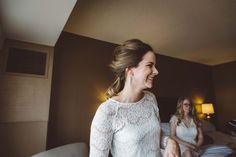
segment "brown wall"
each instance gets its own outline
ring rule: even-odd
[[[3,44],[5,37],[5,35],[3,33],[2,27],[0,22],[0,50],[2,50]]]
[[[51,101],[50,116],[48,139],[48,148],[76,141],[84,141],[88,143],[89,137],[90,125],[95,112],[100,103],[104,100],[101,96],[112,81],[112,75],[107,65],[109,64],[112,51],[116,45],[109,43],[71,34],[63,31],[56,45],[55,50],[54,66]],[[157,65],[160,73],[154,84],[153,92],[159,97],[176,98],[183,95],[189,96],[195,99],[199,98],[202,101],[214,101],[213,89],[211,73],[211,68],[208,66],[171,58],[166,56],[158,55],[157,60]]]
[[[3,50],[0,53],[1,58],[0,63],[0,67],[1,71],[0,76],[0,141],[0,152],[1,156],[8,157],[24,157],[29,156],[46,149],[46,145],[47,129],[49,113],[49,109],[51,88],[52,67],[53,61],[53,48],[51,47],[45,46],[29,43],[11,40],[6,40]],[[6,66],[8,48],[9,46],[48,53],[48,59],[47,74],[44,76],[38,76],[25,74],[9,73],[5,72],[5,64]]]
[[[41,121],[37,121],[39,122],[16,122],[0,123],[0,140],[1,138],[0,144],[1,150],[0,148],[0,153],[2,157],[28,157],[31,155],[41,151],[45,150],[46,144],[47,126],[47,122]]]
[[[203,101],[214,101],[213,88],[211,69],[211,67],[204,65],[174,58],[169,57],[161,55],[157,58],[157,64],[159,71],[159,75],[157,79],[156,91],[158,91],[157,95],[161,97],[171,97],[188,96],[194,99],[195,100],[198,98],[202,100]]]
[[[60,37],[55,47],[54,63],[52,83],[52,90],[51,101],[50,116],[48,138],[48,148],[76,141],[83,141],[88,142],[89,136],[89,131],[91,120],[98,106],[103,100],[101,94],[111,82],[111,75],[107,66],[109,62],[110,55],[114,47],[114,44],[99,41],[63,32]]]
[[[224,129],[224,124],[225,126],[226,122],[232,119],[236,119],[236,80],[236,75],[235,71],[236,67],[236,61],[230,63],[218,65],[213,67],[213,76],[215,92],[217,109],[218,118],[218,122],[217,125],[222,129]]]

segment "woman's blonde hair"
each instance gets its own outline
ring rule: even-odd
[[[138,39],[132,39],[126,41],[121,45],[116,47],[113,53],[113,56],[111,64],[109,66],[114,73],[115,75],[115,80],[108,89],[106,93],[107,97],[110,98],[116,95],[123,89],[125,80],[126,79],[125,72],[126,68],[134,67],[138,66],[139,63],[142,59],[145,54],[150,51],[153,51],[152,47]]]
[[[195,124],[198,125],[199,123],[199,119],[197,118],[195,108],[193,104],[191,99],[187,97],[180,97],[177,102],[177,104],[175,116],[176,116],[178,120],[177,125],[183,120],[184,116],[183,106],[184,104],[184,100],[188,100],[190,102],[191,112],[189,114],[190,117],[193,118]]]

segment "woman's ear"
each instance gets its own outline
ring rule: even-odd
[[[133,76],[134,72],[133,74],[133,68],[129,67],[125,69],[126,75],[126,76],[129,75]]]

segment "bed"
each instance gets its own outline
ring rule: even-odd
[[[217,130],[216,129],[213,124],[212,124],[208,121],[203,120],[202,123],[202,128],[204,133],[205,141],[205,146],[203,147],[216,146],[225,146],[225,150],[227,148],[231,149],[227,151],[231,151],[230,156],[236,156],[235,151],[236,153],[236,137],[230,135]],[[219,147],[219,154],[221,153]],[[215,151],[217,151],[216,149]],[[222,154],[221,156],[223,156]]]
[[[214,125],[208,121],[204,120],[202,120],[202,127],[204,135],[204,144],[202,148],[203,151],[201,157],[236,157],[236,137],[234,137],[230,135],[217,130],[216,129]],[[177,98],[157,98],[160,111],[160,115],[162,123],[161,122],[161,127],[164,134],[165,135],[169,136],[170,134],[170,128],[169,123],[168,123],[170,118],[175,112],[176,108]]]

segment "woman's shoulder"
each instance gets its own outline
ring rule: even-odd
[[[152,92],[145,90],[143,92],[145,96],[148,96],[156,98],[155,97],[155,96]]]
[[[145,96],[147,101],[148,99],[147,103],[148,101],[148,104],[152,106],[156,112],[159,112],[158,104],[155,96],[152,92],[148,91],[145,90],[144,93],[144,98]]]
[[[143,91],[144,95],[144,97],[145,97],[150,100],[154,101],[156,105],[157,102],[155,94],[149,91],[145,91],[147,90]]]
[[[97,110],[98,113],[100,111],[106,114],[111,115],[115,114],[116,108],[116,104],[109,99],[107,99],[107,100],[100,104],[100,105]]]
[[[196,126],[198,128],[202,128],[202,121],[201,121],[197,118],[192,118],[192,120]]]
[[[97,109],[92,122],[91,127],[92,128],[94,128],[99,131],[103,133],[105,132],[108,133],[106,132],[111,132],[113,128],[112,128],[113,126],[112,125],[115,113],[112,107],[109,102],[110,101],[106,101],[102,103],[101,103],[99,107]]]
[[[172,123],[177,123],[178,119],[178,118],[175,114],[173,115],[172,115],[170,119],[170,123],[171,123],[174,122]]]
[[[174,113],[171,117],[171,119],[178,119],[177,115],[175,114]]]

